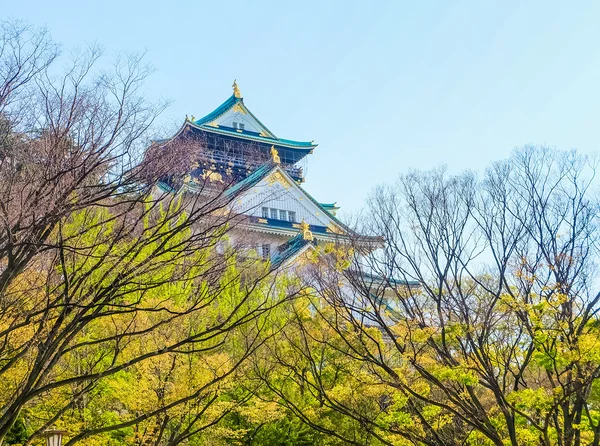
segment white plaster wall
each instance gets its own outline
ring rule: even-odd
[[[262,217],[262,207],[266,207],[296,212],[296,222],[300,222],[304,219],[308,223],[312,225],[329,226],[332,222],[328,214],[320,209],[296,187],[289,185],[287,188],[279,182],[275,182],[270,185],[268,178],[263,180],[254,187],[246,192],[234,205],[237,212],[258,217]]]

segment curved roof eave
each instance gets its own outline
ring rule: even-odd
[[[156,143],[158,147],[163,147],[167,145],[169,143],[174,140],[182,133],[186,126],[187,125],[191,123],[187,120],[185,120],[178,130],[177,130],[173,136],[164,139],[153,141],[153,143]]]
[[[273,145],[289,149],[293,149],[307,153],[310,153],[317,145],[310,142],[304,142],[281,139],[274,139],[265,137],[250,135],[242,133],[233,132],[226,130],[202,124],[200,126],[194,122],[188,122],[192,127],[211,133],[215,133],[239,138]]]
[[[248,114],[263,128],[265,133],[269,137],[255,137],[251,135],[241,135],[235,134],[235,136],[242,136],[248,139],[262,141],[283,147],[299,149],[313,149],[318,145],[311,142],[307,142],[297,141],[279,138],[260,121],[248,108],[244,103],[243,98],[239,98],[234,95],[232,95],[218,107],[210,113],[199,119],[189,122],[193,125],[204,130],[210,131],[221,130],[219,133],[234,135],[232,132],[229,132],[207,125],[211,122],[217,119],[226,113],[238,104]]]

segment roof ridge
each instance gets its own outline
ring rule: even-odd
[[[326,208],[321,205],[311,194],[294,181],[284,169],[280,169],[284,174],[288,180],[295,184],[299,189],[301,191],[322,211],[328,215],[330,219],[334,222],[349,234],[353,234],[355,232],[343,223],[337,218],[333,215],[327,212]]]
[[[247,176],[224,191],[224,194],[227,196],[237,193],[245,187],[252,187],[265,177],[274,169],[279,165],[270,160],[264,164],[260,166]]]
[[[272,268],[276,268],[280,266],[284,263],[292,259],[303,252],[304,248],[308,246],[314,247],[317,241],[313,240],[306,240],[301,232],[289,240],[278,246],[278,252],[271,257],[271,264]],[[279,250],[283,247],[283,250]]]
[[[201,125],[205,123],[209,122],[221,116],[232,107],[241,100],[241,98],[237,98],[232,94],[231,96],[214,110],[198,120],[192,121],[193,124],[197,125]]]

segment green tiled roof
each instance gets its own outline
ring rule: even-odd
[[[225,190],[224,194],[227,196],[230,196],[240,191],[253,186],[259,182],[271,172],[277,165],[271,161],[261,166],[245,178]]]
[[[233,137],[247,139],[283,147],[311,150],[317,146],[312,142],[307,142],[285,139],[276,137],[245,105],[242,98],[238,98],[233,95],[213,111],[205,116],[192,122],[193,125],[206,131],[216,133],[232,136]],[[235,129],[231,129],[220,127],[215,127],[208,124],[221,116],[235,106],[236,104],[240,104],[247,113],[251,115],[263,128],[268,136],[262,136],[256,133],[243,130],[240,132]]]
[[[240,132],[220,127],[215,127],[207,125],[197,125],[192,123],[197,127],[205,131],[232,136],[232,137],[246,139],[254,141],[261,142],[279,147],[283,147],[295,149],[302,149],[309,152],[318,145],[311,142],[302,142],[285,139],[265,137],[258,135],[253,132],[244,131]]]
[[[335,216],[337,211],[341,208],[340,207],[336,205],[336,202],[332,203],[319,203],[322,208],[328,212],[331,216]]]
[[[205,116],[193,122],[197,126],[208,123],[212,121],[222,115],[230,109],[237,103],[241,101],[241,98],[237,98],[233,95],[213,111]]]
[[[235,184],[225,191],[225,194],[229,196],[245,189],[252,187],[272,172],[272,171],[279,166],[271,161],[261,166],[243,180]],[[289,181],[295,184],[306,196],[311,201],[345,232],[345,234],[356,234],[353,230],[344,224],[326,209],[305,190],[294,182],[290,176]],[[365,240],[370,239],[376,242],[381,242],[381,237],[364,236]],[[289,177],[285,170],[280,169],[283,174]]]
[[[277,252],[271,257],[271,267],[276,268],[294,257],[302,251],[306,246],[310,245],[314,246],[315,242],[313,241],[305,240],[302,233],[300,233],[279,247]]]
[[[420,282],[413,280],[406,280],[398,279],[391,277],[384,277],[380,275],[375,274],[364,271],[356,270],[348,270],[347,273],[351,274],[364,281],[369,282],[374,282],[396,286],[403,286],[416,287],[420,285]]]
[[[235,184],[225,191],[225,195],[231,195],[236,193],[239,191],[252,186],[256,184],[273,170],[279,166],[271,161],[258,168],[247,177],[239,182]],[[349,233],[353,231],[345,225],[334,216],[331,214],[316,200],[305,190],[298,185],[296,185],[318,208],[325,213],[337,224],[342,228]],[[287,176],[289,175],[282,169],[280,170]],[[291,182],[294,183],[293,179],[289,178]]]

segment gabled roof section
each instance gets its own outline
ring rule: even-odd
[[[271,258],[271,268],[277,268],[283,264],[292,260],[307,250],[315,246],[315,242],[305,239],[302,233],[300,233],[285,243],[279,246],[277,252],[275,252]]]
[[[188,122],[196,127],[208,132],[214,133],[270,144],[277,146],[295,149],[303,149],[308,152],[318,146],[311,141],[307,142],[279,138],[272,132],[247,108],[235,82],[234,83],[234,94],[213,111],[202,118],[197,120],[192,119]]]
[[[289,175],[280,165],[270,161],[257,169],[243,180],[235,184],[226,190],[225,193],[228,196],[235,194],[239,192],[243,193],[257,184],[263,179],[277,171],[285,178],[290,186],[298,189],[299,191],[331,220],[338,226],[341,231],[340,233],[351,234],[354,232],[333,215],[296,182]]]
[[[275,140],[278,138],[244,105],[243,98],[233,95],[212,112],[200,119],[192,122],[196,125],[199,126],[207,125],[213,127],[220,127],[220,126],[228,123],[225,118],[231,115],[239,114],[240,116],[247,115],[251,120],[251,124],[254,124],[255,132],[264,137],[268,137]],[[225,127],[233,128],[230,125]]]

